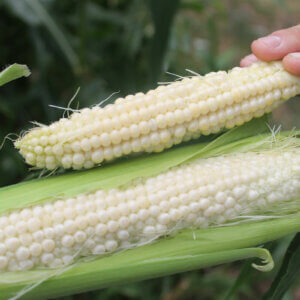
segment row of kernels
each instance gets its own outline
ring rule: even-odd
[[[267,83],[267,79],[263,79],[263,81],[255,83],[255,87],[254,85],[252,89],[251,83],[248,90],[245,86],[238,87],[233,89],[234,93],[238,93],[240,97],[234,97],[238,100],[241,99],[242,94],[252,90],[257,91],[263,93],[266,89],[266,88],[271,90],[273,85],[277,84],[277,81],[281,81],[277,77],[283,77],[283,82],[286,77],[287,84],[289,84],[289,76],[284,73],[280,73],[273,76],[278,76],[273,80],[271,76],[269,82]],[[66,128],[70,128],[70,130],[73,130],[70,125],[70,121],[65,119],[61,119],[61,121],[54,123],[49,127],[53,130],[57,130],[59,126],[59,128],[63,130]],[[166,110],[170,111],[169,107],[165,107],[163,103],[159,102],[157,107],[162,107],[161,112],[163,114]],[[86,112],[87,118],[87,124],[90,124],[91,120],[91,117],[88,117],[88,109],[83,110],[83,117]],[[108,129],[112,128],[112,124],[106,126],[105,123],[110,119],[104,119],[103,122],[104,129]],[[138,115],[138,111],[130,110],[129,113],[133,115],[135,121]],[[179,101],[179,108],[184,107],[181,105],[185,105],[181,98],[177,98],[174,102]],[[153,115],[156,115],[158,112],[158,110],[153,111]],[[46,141],[41,141],[41,145],[45,144]],[[260,91],[258,84],[263,87]],[[240,94],[237,90],[245,91]],[[109,108],[114,110],[114,106],[110,106]],[[118,122],[114,122],[114,124],[120,124],[119,120]],[[115,114],[111,113],[112,117]],[[149,116],[149,113],[145,114]],[[129,117],[124,119],[130,119]],[[65,125],[66,122],[68,126]],[[82,125],[80,123],[80,128]]]
[[[118,134],[118,130],[112,130],[111,135],[104,133],[100,136],[94,135],[90,138],[91,142],[88,142],[88,139],[83,139],[78,146],[74,145],[79,142],[74,142],[72,147],[73,151],[77,151],[81,148],[85,151],[90,150],[92,146],[97,148],[101,145],[108,146],[111,142],[116,144],[120,143],[120,139],[126,140],[130,138],[138,137],[141,133],[146,134],[148,133],[151,125],[144,121],[139,125],[133,125],[127,129],[127,134],[124,130],[124,134],[122,133],[123,128]],[[242,113],[247,113],[255,111],[256,108],[259,107],[263,108],[266,104],[270,104],[280,98],[280,93],[278,89],[271,94],[267,94],[266,97],[262,96],[257,99],[252,99],[247,108],[247,102],[244,103]],[[166,116],[162,115],[159,115],[155,118],[158,125],[158,128],[163,128],[166,126],[170,126],[170,124],[180,124],[184,120],[184,113],[186,109],[180,112],[178,110],[178,118],[176,118],[176,110],[171,116],[175,119],[167,121]],[[211,107],[211,111],[214,111],[215,103],[212,107],[209,100],[207,103],[199,103],[195,108],[195,110],[197,106],[197,112],[194,117],[201,113],[205,112],[204,106],[207,107],[207,112],[209,111],[209,107]],[[54,154],[60,154],[63,150],[61,145],[56,145],[53,150]],[[229,111],[224,115],[227,115],[227,119],[231,118],[232,112],[232,108],[228,107],[226,111]],[[40,146],[36,146],[35,150],[36,154],[40,154],[43,152],[43,148]],[[241,112],[238,105],[236,107],[236,114],[240,114]],[[193,116],[193,103],[191,108],[191,112]],[[292,91],[284,91],[285,94]],[[183,119],[177,119],[181,116]],[[108,128],[112,128],[109,125]]]
[[[238,105],[234,111],[232,108],[228,108],[225,113],[221,111],[216,115],[212,114],[209,118],[204,118],[200,121],[202,125],[200,129],[205,131],[210,127],[210,121],[212,126],[218,123],[217,119],[219,115],[221,121],[229,119],[229,124],[232,118],[233,118],[235,114],[238,115],[241,113],[246,113],[250,110],[254,110],[256,102],[254,99],[253,101],[252,109],[250,104],[247,106],[246,102],[241,109]],[[102,139],[93,135],[91,143],[86,139],[83,139],[81,147],[86,150],[90,150],[92,142],[95,147]],[[54,156],[49,156],[48,160],[45,164],[51,165],[55,164]],[[34,160],[34,156],[31,152],[26,158],[29,163],[33,163],[35,159]],[[187,127],[193,132],[197,130],[197,123],[192,122],[191,126]],[[62,150],[62,146],[56,145],[54,150],[53,150],[56,154],[60,154]],[[121,139],[118,135],[116,130],[112,135],[112,142],[116,142],[114,136],[115,134],[118,142]],[[264,107],[267,101],[263,97],[257,100],[259,101],[263,101],[262,104],[257,103],[263,107]],[[43,149],[38,145],[35,150],[38,155]],[[70,160],[66,158],[65,165],[68,165]],[[79,150],[74,148],[76,143],[74,141],[73,146],[74,150]],[[37,159],[38,162],[42,163],[38,157]],[[264,113],[259,111],[257,115]],[[247,116],[249,117],[245,119],[250,119],[252,116]],[[106,144],[111,142],[107,140]],[[65,148],[68,148],[68,145],[65,145]],[[166,137],[170,134],[166,133]],[[122,136],[127,139],[128,137]],[[234,122],[232,126],[235,126]],[[106,134],[107,136],[106,138],[110,137]],[[47,152],[50,153],[49,149]],[[104,143],[104,140],[101,141]],[[70,150],[66,152],[70,152]]]

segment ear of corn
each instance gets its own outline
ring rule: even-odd
[[[35,268],[56,268],[71,264],[80,257],[106,254],[142,245],[167,234],[175,229],[192,228],[200,228],[223,224],[242,215],[254,214],[258,211],[267,211],[274,205],[297,200],[300,196],[300,153],[298,149],[283,152],[274,150],[257,153],[249,152],[196,160],[173,168],[156,176],[145,179],[138,179],[119,189],[111,189],[106,192],[102,190],[73,197],[13,211],[0,217],[0,271],[17,271]]]
[[[194,185],[202,184],[198,188],[206,187],[209,193],[204,199],[210,199],[213,208],[205,217],[202,209],[196,214],[199,222],[201,220],[207,222],[207,225],[217,225],[227,220],[225,216],[229,209],[225,208],[224,213],[215,208],[220,208],[222,202],[218,203],[224,196],[235,198],[226,193],[232,193],[237,195],[234,203],[233,215],[229,216],[229,218],[250,212],[264,215],[270,210],[268,203],[282,203],[278,206],[278,209],[270,213],[288,213],[282,210],[282,207],[289,207],[292,202],[296,205],[295,212],[299,211],[299,203],[297,199],[297,191],[299,189],[299,151],[297,147],[300,145],[297,138],[287,138],[287,134],[283,133],[274,137],[265,135],[246,137],[262,130],[261,126],[254,126],[259,124],[259,121],[251,122],[224,134],[213,142],[205,145],[193,145],[142,159],[140,163],[137,162],[139,159],[116,166],[113,165],[104,168],[92,170],[83,173],[80,172],[74,174],[59,176],[34,182],[29,182],[9,188],[0,189],[0,199],[7,199],[8,201],[0,201],[0,213],[2,214],[2,225],[6,220],[10,222],[16,220],[16,214],[26,218],[35,210],[37,215],[41,212],[40,208],[47,211],[48,216],[42,218],[41,223],[45,222],[47,228],[40,228],[36,231],[28,232],[33,238],[41,238],[40,230],[44,236],[41,242],[43,253],[29,263],[28,261],[33,257],[25,259],[26,263],[16,264],[16,254],[23,259],[27,254],[26,250],[35,243],[31,251],[37,251],[38,247],[35,247],[39,242],[33,241],[30,245],[18,245],[12,263],[9,264],[17,269],[30,268],[32,263],[36,267],[32,270],[0,273],[0,289],[1,295],[12,295],[16,291],[16,287],[21,287],[39,282],[40,278],[45,279],[57,274],[55,271],[48,270],[34,270],[42,266],[48,266],[46,260],[52,258],[48,255],[44,259],[46,263],[39,264],[37,261],[42,259],[43,254],[53,254],[51,251],[55,242],[55,248],[62,242],[62,237],[52,239],[53,230],[49,229],[53,223],[54,212],[51,208],[63,205],[70,205],[72,201],[81,200],[84,208],[86,203],[87,207],[80,211],[85,216],[89,223],[95,221],[92,215],[89,215],[88,207],[91,209],[94,204],[100,203],[97,199],[93,199],[93,195],[108,195],[105,210],[119,221],[125,215],[119,216],[127,211],[125,207],[115,215],[112,208],[119,206],[121,204],[131,205],[130,209],[134,208],[133,203],[146,204],[145,196],[148,199],[163,191],[161,189],[166,182],[173,179],[180,180],[179,184],[187,196],[182,198],[187,201],[183,206],[187,206],[194,211],[189,211],[186,218],[179,218],[178,222],[175,220],[173,223],[159,224],[169,219],[164,215],[162,218],[149,217],[143,218],[145,211],[154,206],[151,204],[146,208],[135,206],[141,214],[134,228],[138,234],[143,228],[142,234],[134,235],[135,241],[130,240],[131,237],[128,230],[123,230],[128,232],[128,237],[124,231],[119,234],[119,227],[116,232],[105,233],[104,239],[100,237],[102,243],[104,240],[109,242],[106,246],[115,246],[115,243],[111,243],[112,240],[117,242],[117,249],[111,249],[112,252],[118,249],[137,246],[181,227],[193,227],[193,231],[186,231],[190,236],[191,241],[194,241],[193,232],[196,230],[196,240],[199,242],[198,231],[194,228],[204,226],[193,221],[194,216],[188,216],[197,211],[197,203],[199,204],[203,198],[200,197],[195,201],[194,198]],[[254,235],[261,238],[260,240],[252,237],[247,241],[244,238],[252,235],[247,232],[245,235],[245,229],[240,237],[232,235],[225,236],[221,247],[222,233],[218,236],[218,243],[211,243],[212,239],[203,239],[211,241],[204,246],[200,241],[199,248],[194,248],[195,244],[192,244],[184,250],[179,246],[185,244],[177,239],[177,244],[172,244],[172,238],[166,252],[162,251],[164,248],[160,248],[161,243],[164,244],[162,240],[154,247],[158,252],[148,252],[143,256],[144,251],[136,251],[135,249],[110,257],[91,262],[84,262],[77,266],[75,264],[70,271],[66,268],[58,269],[58,273],[63,271],[67,272],[47,281],[26,295],[51,295],[51,284],[56,285],[59,278],[61,281],[61,287],[67,288],[63,291],[63,288],[52,295],[62,295],[70,291],[82,291],[87,289],[95,288],[97,284],[101,283],[101,287],[113,282],[122,282],[122,280],[134,278],[134,272],[140,279],[188,269],[183,266],[188,264],[186,256],[182,259],[182,264],[178,262],[181,260],[177,256],[186,253],[186,255],[195,255],[204,250],[205,255],[196,256],[190,259],[191,268],[228,261],[242,257],[258,256],[266,258],[266,253],[258,253],[261,250],[251,249],[249,251],[245,249],[238,250],[237,252],[229,251],[228,253],[218,252],[214,254],[205,252],[239,249],[238,248],[253,245],[280,236],[279,235],[299,229],[299,218],[293,219],[293,217],[287,220],[293,220],[291,224],[288,221],[285,227],[276,231],[267,232],[269,230],[258,232]],[[100,242],[99,235],[96,235],[96,227],[100,224],[95,224],[94,235],[90,228],[93,227],[90,223],[87,235],[91,234],[86,243],[81,244],[79,251],[75,251],[75,257],[64,253],[65,256],[71,256],[76,260],[83,254],[89,257],[97,257],[99,252],[92,252],[93,249],[95,250],[96,243]],[[168,200],[160,199],[158,205],[167,210],[167,214],[176,218],[176,214],[172,214],[177,207],[174,208],[165,204],[176,203],[174,197],[169,197],[169,195],[161,195]],[[249,184],[246,179],[254,175],[253,166],[255,170],[255,159],[252,161],[254,165],[250,163],[254,157],[264,157],[264,155],[271,155],[269,159],[263,159],[263,166],[257,165],[258,176]],[[236,175],[221,180],[219,176],[221,170],[231,173],[230,166],[234,160],[237,166],[233,171]],[[70,186],[64,184],[69,181],[64,181],[66,177],[70,176],[70,184],[74,177],[73,185],[83,184],[83,189],[74,189],[70,192],[68,190]],[[162,225],[162,231],[158,231],[153,237],[153,230],[145,231],[146,227],[154,227],[152,218],[158,221],[155,225]],[[122,201],[122,203],[117,203],[121,192],[127,197],[133,192],[136,196],[130,201]],[[73,237],[74,243],[70,248],[66,247],[63,251],[69,250],[74,254],[73,251],[76,250],[76,242],[78,247],[78,241],[75,242],[75,233],[64,232]],[[136,265],[132,265],[127,272],[117,271],[118,266],[126,266],[126,264],[136,262]],[[248,163],[246,169],[240,168],[243,164],[246,153],[238,153],[241,152],[251,151],[252,153],[246,160]],[[155,260],[157,253],[161,253],[167,258],[165,263],[160,261],[158,263]],[[59,212],[66,213],[70,218],[69,221],[73,221],[72,212],[67,207]],[[255,199],[255,195],[250,191],[261,185],[259,197]],[[104,173],[104,176],[99,176],[89,188],[88,181],[96,175]],[[146,174],[141,173],[141,166],[149,160],[148,171],[146,166]],[[5,233],[2,239],[7,239],[6,234],[11,234],[13,231],[11,227],[4,229]],[[22,239],[19,240],[28,244],[30,237],[21,233]],[[63,226],[67,225],[69,231],[76,222],[66,224],[64,219]],[[220,228],[225,230],[230,227],[233,231],[230,232],[233,233],[236,228],[243,225]],[[209,158],[211,156],[227,153],[225,157]],[[222,181],[227,179],[227,183],[231,183],[231,187],[222,184]],[[163,161],[167,161],[162,168],[162,162],[158,158],[163,157]],[[293,167],[289,167],[291,157],[294,162]],[[14,246],[15,241],[9,241],[8,246]],[[106,170],[117,168],[115,172],[110,173]],[[266,190],[272,186],[273,195]],[[35,226],[38,224],[31,219],[30,224]],[[20,231],[23,226],[12,226]],[[70,240],[68,236],[64,239],[64,244]],[[115,228],[113,223],[110,223],[110,230]],[[56,222],[59,221],[59,215],[55,214]],[[127,170],[128,180],[124,180],[125,174]],[[296,193],[288,199],[288,193]],[[145,186],[150,185],[151,191],[149,192]],[[57,182],[62,181],[62,185],[57,187]],[[179,249],[175,254],[170,249]],[[115,275],[116,273],[124,274],[124,277]],[[77,234],[77,238],[83,237],[81,233]],[[206,233],[213,233],[215,231],[211,229]],[[136,257],[134,253],[140,253],[141,256]],[[17,283],[20,278],[28,278]],[[200,235],[206,230],[203,229],[199,231]],[[271,156],[279,158],[273,161]],[[182,172],[183,168],[187,168],[187,172]],[[110,175],[111,177],[107,179],[105,173]],[[85,177],[86,174],[91,174],[91,177]],[[101,233],[101,228],[98,228],[98,234]],[[133,255],[130,260],[130,253],[133,251]],[[71,260],[62,263],[67,265]],[[14,197],[14,189],[18,190]],[[240,213],[234,209],[242,209]],[[96,274],[101,276],[95,280]],[[74,279],[78,286],[74,287]],[[186,175],[188,180],[182,180]],[[166,189],[166,192],[172,192],[170,189]],[[79,222],[82,227],[85,222]],[[240,243],[235,243],[235,241],[240,239]],[[274,184],[281,192],[274,188]],[[133,169],[139,170],[136,174]],[[266,171],[266,180],[263,178]],[[183,236],[185,243],[188,240]],[[178,172],[177,179],[176,176],[172,176]],[[19,222],[25,221],[17,218]],[[6,247],[6,240],[5,243],[0,242]],[[99,178],[100,184],[96,185]],[[151,173],[151,167],[155,170]],[[277,167],[276,172],[271,173]],[[92,209],[92,213],[98,209]],[[282,192],[287,196],[285,199]],[[110,186],[105,189],[101,187]],[[6,257],[1,260],[5,262]],[[151,175],[153,178],[146,178]],[[142,186],[145,193],[142,193]],[[8,270],[8,266],[5,267],[5,270]],[[278,224],[282,221],[278,219]],[[217,180],[212,179],[216,176]],[[16,252],[21,248],[18,254]],[[241,141],[240,138],[245,137]],[[147,176],[143,180],[142,177]],[[32,201],[28,201],[31,197]],[[26,224],[29,220],[25,220]],[[9,255],[11,257],[12,250]],[[27,208],[25,206],[31,205]],[[243,195],[239,196],[243,192]],[[169,260],[173,261],[173,264]]]
[[[108,253],[146,243],[174,230],[188,227],[197,228],[220,224],[246,213],[253,213],[260,209],[266,211],[271,205],[297,199],[299,195],[300,183],[299,173],[300,161],[297,138],[289,138],[291,150],[281,153],[281,138],[285,144],[284,134],[276,136],[276,148],[265,135],[236,141],[234,137],[239,138],[252,126],[249,124],[225,134],[211,143],[203,146],[194,145],[173,151],[179,160],[170,160],[171,164],[157,174],[144,178],[136,174],[132,177],[127,172],[130,168],[118,165],[118,177],[114,179],[117,185],[105,189],[93,186],[89,181],[85,191],[75,190],[71,194],[62,196],[57,189],[48,191],[49,196],[40,194],[35,182],[28,184],[34,192],[29,196],[32,201],[36,195],[44,203],[31,203],[31,208],[19,208],[5,213],[0,219],[0,269],[9,271],[30,269],[37,267],[58,267],[69,264],[78,256],[89,256]],[[88,171],[102,174],[103,186],[107,185],[105,169]],[[207,156],[218,154],[219,150],[223,156],[202,159]],[[78,172],[78,180],[84,185],[83,175]],[[122,173],[126,175],[127,181],[121,183]],[[10,196],[9,190],[5,188],[2,194]],[[14,208],[14,202],[8,198],[10,207]],[[253,150],[248,153],[238,153],[242,150]],[[51,178],[44,181],[53,184]],[[110,165],[107,170],[117,168]],[[76,174],[68,175],[72,180]],[[138,162],[134,168],[141,167]],[[26,184],[18,186],[22,189]],[[168,157],[167,153],[160,156]],[[76,180],[71,183],[76,185]],[[67,187],[63,182],[62,187]],[[19,199],[15,199],[16,204]]]
[[[0,300],[5,300],[17,295],[23,295],[20,299],[37,300],[47,298],[58,297],[130,282],[137,281],[180,272],[194,270],[219,264],[254,257],[263,261],[263,265],[255,267],[264,272],[272,268],[272,257],[266,249],[260,247],[252,248],[257,245],[262,245],[269,241],[275,240],[300,229],[300,215],[298,215],[237,225],[205,229],[186,230],[154,243],[90,261],[81,261],[71,268],[62,270],[38,270],[0,273]]]
[[[184,231],[176,235],[153,244],[123,252],[89,262],[82,262],[61,274],[50,278],[54,273],[48,270],[39,270],[10,273],[0,273],[0,300],[15,296],[17,290],[26,295],[21,299],[37,299],[61,296],[84,291],[106,287],[115,284],[125,283],[134,280],[141,280],[153,277],[184,271],[196,269],[214,264],[252,257],[262,258],[267,263],[266,270],[273,263],[268,251],[262,248],[247,248],[275,239],[299,229],[299,214],[298,216],[235,226],[188,231]],[[42,278],[47,278],[47,281],[43,282],[32,289],[32,285],[37,283]]]
[[[159,152],[174,145],[200,136],[218,132],[224,128],[228,129],[271,111],[281,103],[294,96],[300,92],[300,78],[287,73],[283,68],[281,62],[273,62],[269,63],[259,62],[247,68],[235,68],[227,73],[223,71],[184,79],[165,86],[161,86],[145,94],[140,93],[117,99],[115,104],[101,108],[97,106],[90,109],[84,109],[77,113],[73,113],[69,119],[63,118],[49,126],[33,129],[15,143],[28,164],[41,168],[54,169],[58,167],[78,169],[92,167],[106,161],[136,152]]]

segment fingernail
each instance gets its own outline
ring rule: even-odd
[[[276,48],[277,47],[281,44],[281,40],[280,37],[274,35],[270,35],[262,38],[257,39],[268,47]]]
[[[294,53],[290,53],[287,55],[293,58],[300,59],[300,52],[296,52]]]

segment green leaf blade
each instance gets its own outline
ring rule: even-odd
[[[286,292],[299,277],[300,275],[300,233],[297,233],[291,243],[287,250],[280,269],[270,288],[264,296],[263,299],[266,300],[281,300]]]
[[[0,74],[0,86],[1,86],[9,82],[17,79],[23,77],[28,77],[31,73],[29,69],[26,65],[23,65],[15,63],[16,64],[11,65],[3,70]]]

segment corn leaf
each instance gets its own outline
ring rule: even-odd
[[[300,273],[300,232],[294,238],[290,244],[287,250],[281,267],[270,288],[264,296],[263,299],[266,300],[278,300],[283,299],[284,295],[289,288],[294,284],[299,277]]]
[[[0,73],[0,86],[1,86],[11,81],[12,81],[21,77],[27,77],[31,74],[29,69],[26,65],[16,64],[16,63],[11,65],[5,69]]]
[[[253,275],[254,270],[251,265],[251,261],[249,260],[247,261],[246,261],[240,269],[240,271],[239,275],[236,280],[235,280],[233,285],[230,289],[228,293],[224,298],[224,300],[228,300],[233,299],[234,295],[238,292],[241,286],[250,279]]]

